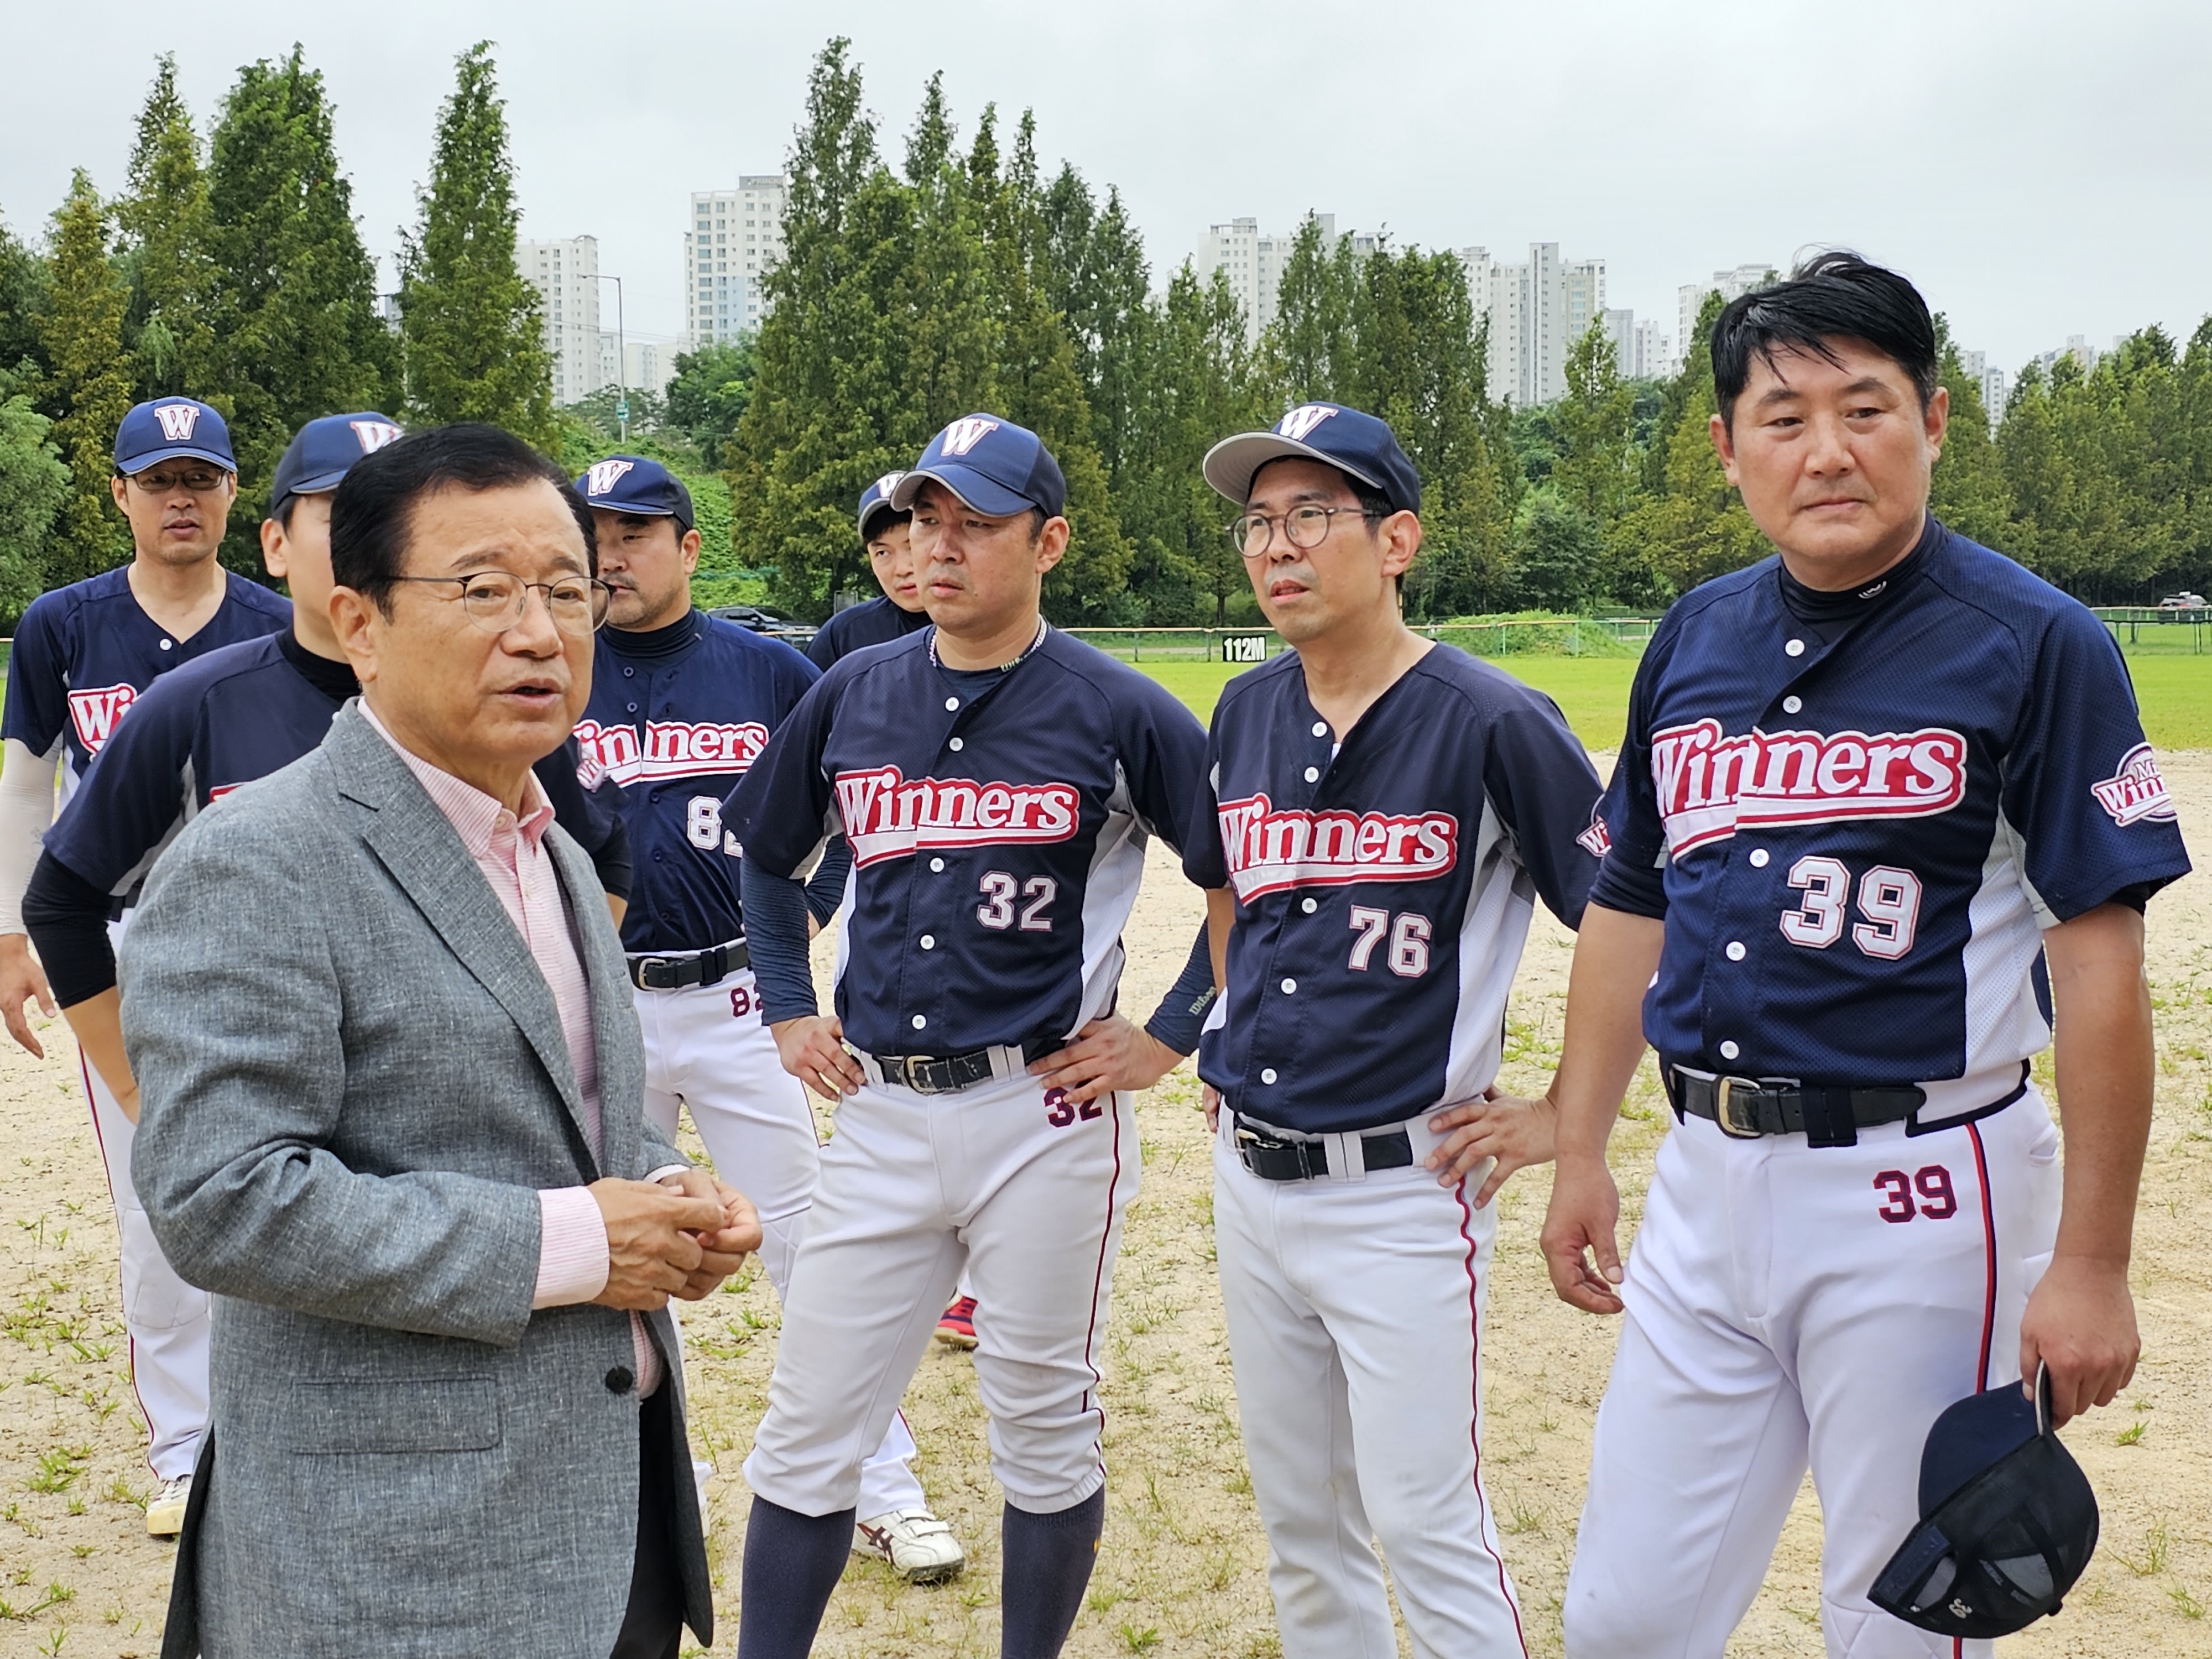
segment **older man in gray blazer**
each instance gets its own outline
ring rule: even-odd
[[[143,1103],[132,1171],[155,1232],[182,1275],[216,1293],[211,1425],[193,1488],[163,1652],[230,1659],[361,1655],[674,1659],[683,1623],[711,1641],[712,1607],[667,1297],[704,1296],[760,1239],[744,1199],[686,1164],[641,1115],[641,1048],[623,954],[586,856],[556,827],[528,768],[564,739],[584,703],[605,591],[593,580],[590,517],[562,475],[519,441],[486,427],[454,427],[410,436],[356,465],[333,501],[334,623],[365,688],[313,755],[210,805],[157,864],[121,953],[125,1036]]]

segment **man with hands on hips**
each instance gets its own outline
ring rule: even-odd
[[[976,1382],[992,1421],[993,1468],[1004,1491],[1000,1651],[1006,1659],[1052,1659],[1066,1639],[1094,1563],[1105,1511],[1098,1365],[1121,1223],[1139,1176],[1133,1091],[1158,1080],[1195,1038],[1195,1020],[1178,1021],[1212,979],[1203,947],[1147,1032],[1115,1012],[1126,923],[1152,833],[1182,851],[1194,831],[1204,735],[1185,709],[1153,683],[1043,623],[1040,588],[1070,536],[1060,467],[1036,435],[999,416],[977,413],[949,424],[893,490],[894,509],[909,508],[933,627],[838,660],[771,738],[724,811],[741,846],[747,934],[769,1022],[787,1069],[840,1105],[787,1297],[769,1406],[744,1469],[754,1494],[741,1596],[740,1659],[798,1659],[808,1651],[843,1563],[866,1449],[878,1444],[963,1266],[978,1289]],[[834,1017],[818,1014],[806,954],[805,873],[839,833],[854,856]]]
[[[750,1203],[685,1162],[642,1113],[642,1047],[623,952],[588,856],[556,823],[531,767],[564,743],[585,704],[606,589],[594,579],[592,516],[563,475],[519,439],[487,426],[453,426],[406,436],[354,464],[331,504],[332,623],[362,687],[315,751],[200,812],[155,866],[121,952],[123,1033],[143,1105],[131,1170],[154,1231],[179,1273],[218,1297],[210,1431],[203,1441],[173,1587],[164,1654],[343,1656],[368,1630],[389,1653],[528,1652],[574,1659],[675,1659],[684,1626],[711,1641],[712,1601],[667,1299],[707,1295],[761,1240]]]

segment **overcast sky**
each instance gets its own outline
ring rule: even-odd
[[[367,245],[390,280],[398,228],[412,220],[454,53],[482,36],[496,40],[528,236],[598,235],[602,270],[624,276],[633,329],[672,337],[680,326],[681,238],[689,193],[780,167],[801,110],[807,65],[830,33],[850,34],[888,153],[897,155],[927,74],[940,67],[964,137],[984,103],[1035,107],[1045,163],[1070,159],[1099,191],[1117,184],[1145,234],[1158,287],[1209,223],[1246,214],[1287,228],[1309,208],[1426,246],[1480,244],[1515,258],[1534,240],[1609,261],[1609,304],[1673,319],[1677,284],[1817,245],[1850,245],[1911,273],[1960,339],[2009,368],[2079,332],[2096,344],[2154,321],[2185,336],[2212,305],[2212,10],[2199,0],[1873,0],[1813,4],[1796,0],[1120,0],[1116,5],[823,0],[804,5],[651,0],[582,6],[566,0],[385,0],[338,7],[228,0],[209,6],[11,3],[9,135],[0,148],[0,215],[15,230],[41,233],[77,164],[116,191],[156,52],[175,50],[185,95],[204,123],[242,63],[302,43],[336,100],[337,141]]]

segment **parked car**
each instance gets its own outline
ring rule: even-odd
[[[2162,599],[2159,602],[2158,609],[2163,611],[2202,611],[2208,608],[2208,602],[2204,596],[2191,592],[2185,592]]]
[[[802,651],[816,633],[816,627],[753,605],[732,605],[710,608],[708,615],[732,622],[751,631],[783,640]]]

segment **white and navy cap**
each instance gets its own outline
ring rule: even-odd
[[[1420,477],[1386,422],[1339,404],[1309,403],[1290,410],[1271,430],[1236,434],[1216,444],[1203,459],[1202,471],[1210,486],[1240,507],[1249,502],[1255,477],[1270,461],[1289,458],[1310,459],[1334,467],[1382,495],[1391,511],[1419,511],[1421,496]]]
[[[374,411],[322,416],[304,425],[293,439],[277,464],[271,489],[270,514],[279,514],[292,497],[334,491],[354,462],[402,436],[402,428],[387,416]]]
[[[592,509],[641,516],[672,516],[688,532],[696,522],[689,489],[659,462],[641,457],[617,455],[594,463],[575,479],[575,486]]]
[[[234,474],[237,464],[224,418],[211,406],[187,398],[166,398],[137,404],[121,419],[114,441],[114,465],[117,473],[131,477],[167,460],[201,459]]]
[[[874,480],[861,495],[858,507],[857,519],[859,532],[864,544],[871,539],[875,522],[886,515],[904,514],[908,509],[895,507],[889,498],[906,473],[893,471]]]
[[[1055,459],[1036,434],[1000,416],[977,412],[951,422],[932,440],[914,468],[897,479],[889,501],[896,510],[911,510],[925,480],[939,482],[974,510],[991,517],[1008,517],[1036,508],[1059,517],[1065,508],[1066,483]]]

